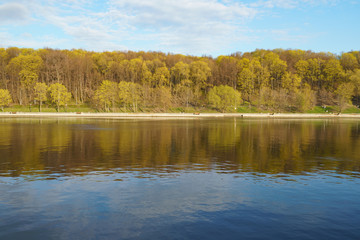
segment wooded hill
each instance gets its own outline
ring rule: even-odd
[[[240,53],[214,58],[207,56],[199,57],[157,52],[147,52],[117,51],[100,53],[81,50],[32,49],[11,47],[12,48],[0,48],[0,107],[8,105],[49,104],[59,108],[70,104],[75,105],[86,104],[100,111],[167,111],[174,108],[181,110],[188,109],[211,108],[220,111],[235,111],[240,105],[253,106],[263,110],[274,111],[290,111],[301,112],[309,110],[315,106],[337,106],[340,111],[350,104],[360,105],[360,51],[354,51],[337,55],[330,53],[295,50],[257,50],[253,52]]]

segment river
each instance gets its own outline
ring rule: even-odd
[[[0,118],[0,239],[237,239],[358,239],[360,235],[360,121],[355,119],[252,119],[230,118],[177,119],[116,119],[47,118]]]

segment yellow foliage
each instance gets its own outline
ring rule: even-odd
[[[65,86],[59,83],[54,83],[56,84],[51,84],[48,90],[50,95],[50,101],[57,105],[56,106],[57,111],[59,111],[59,107],[62,106],[66,106],[69,101],[70,101],[71,97],[71,93],[68,92]]]
[[[216,86],[209,91],[208,98],[209,103],[215,107],[224,111],[227,109],[236,109],[236,108],[241,102],[241,95],[238,91],[228,86],[223,85],[219,86]]]
[[[0,106],[3,112],[3,107],[9,105],[12,101],[11,96],[8,90],[6,89],[0,89]]]
[[[117,94],[118,88],[117,83],[110,81],[106,80],[105,79],[95,92],[94,100],[102,106],[104,106],[104,110],[108,111],[109,106],[111,105],[114,107],[116,99],[117,100],[118,99]]]

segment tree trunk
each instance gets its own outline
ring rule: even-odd
[[[22,105],[22,96],[21,87],[19,90],[19,104]]]

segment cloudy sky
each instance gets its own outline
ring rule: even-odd
[[[359,25],[360,21],[360,0],[260,0],[254,1],[242,0],[88,0],[0,0],[0,47],[7,47],[14,46],[18,47],[41,48],[46,47],[62,49],[82,48],[87,50],[102,51],[113,50],[158,51],[196,55],[210,55],[214,56],[231,54],[238,51],[243,52],[252,51],[257,48],[272,49],[277,48],[322,51],[337,53],[360,49],[359,41],[360,37]]]

